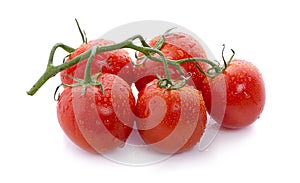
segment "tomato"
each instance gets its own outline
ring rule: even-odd
[[[108,73],[115,74],[121,77],[131,85],[133,79],[132,76],[132,68],[131,59],[128,52],[123,49],[118,50],[109,51],[96,54],[91,67],[91,74],[93,75],[101,71],[103,73]],[[67,75],[69,75],[78,78],[83,79],[86,65],[87,59],[66,69],[61,72],[61,79],[63,83],[68,84],[73,84],[73,79]],[[94,46],[105,46],[114,44],[114,42],[109,40],[102,39],[93,40],[88,42],[87,44],[83,44],[72,53],[70,55],[67,61],[68,61],[79,55],[83,53],[89,49]]]
[[[135,100],[129,85],[124,80],[117,76],[112,74],[103,74],[96,79],[102,83],[104,94],[99,86],[88,86],[82,96],[82,87],[66,87],[60,96],[57,106],[57,114],[60,125],[67,136],[77,145],[83,149],[92,152],[96,152],[100,153],[113,150],[118,147],[122,147],[131,133],[134,120],[134,112]]]
[[[151,82],[147,84],[145,88],[139,92],[135,111],[137,118],[137,127],[140,134],[145,143],[149,145],[153,149],[159,152],[171,154],[186,151],[192,148],[200,139],[205,129],[207,119],[204,101],[200,92],[193,87],[187,85],[182,88],[174,90],[167,90],[162,88],[157,85],[157,78]]]
[[[221,123],[223,127],[233,129],[241,128],[247,126],[251,124],[257,119],[258,119],[263,110],[265,103],[265,88],[263,79],[261,74],[256,66],[251,63],[244,60],[232,60],[224,72],[215,78],[211,79],[206,78],[201,85],[201,89],[208,111],[215,120]]]
[[[163,45],[160,50],[162,51],[167,59],[173,60],[177,60],[196,57],[199,58],[206,58],[206,54],[203,48],[196,39],[189,35],[185,33],[179,32],[174,33],[170,33],[165,35],[165,40]],[[147,83],[151,82],[154,79],[156,79],[156,74],[159,74],[160,76],[164,76],[164,71],[162,63],[153,61],[148,58],[142,65],[134,67],[134,73],[136,77],[135,85],[139,91],[143,89]],[[186,72],[191,74],[192,80],[194,84],[190,83],[191,85],[195,85],[198,89],[198,84],[202,83],[202,82],[205,77],[197,68],[194,63],[190,62],[186,62],[181,64],[182,69]],[[169,65],[170,74],[173,79],[177,79],[180,75],[175,67]],[[158,40],[160,36],[158,36],[149,41],[149,45],[154,46]],[[197,65],[204,69],[206,66],[206,64],[197,62]]]

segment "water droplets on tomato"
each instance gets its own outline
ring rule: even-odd
[[[119,100],[122,100],[123,96],[121,94],[119,95],[118,96]]]
[[[100,125],[99,126],[101,125],[101,121],[97,120],[96,119],[96,123],[95,121],[96,125]]]
[[[183,51],[179,49],[178,48],[177,53],[180,57],[183,57],[184,55]]]
[[[175,111],[180,110],[180,105],[176,103],[176,104],[173,105],[173,110]]]
[[[246,92],[243,92],[245,96],[245,98],[249,99],[250,98],[252,97]]]
[[[245,90],[245,85],[243,84],[239,84],[236,86],[236,90],[235,94],[239,94],[239,93],[243,92],[244,88]]]
[[[113,112],[112,108],[108,106],[107,107],[101,106],[99,109],[99,111],[102,115],[107,116],[111,115]]]
[[[111,122],[107,119],[103,121],[104,125],[109,125],[110,123]]]
[[[84,125],[85,122],[82,120],[78,120],[78,124],[80,125]]]
[[[91,106],[92,109],[95,109],[96,108],[96,104],[94,103],[92,103]]]
[[[170,50],[168,49],[163,49],[162,52],[166,55],[168,55],[170,52]]]

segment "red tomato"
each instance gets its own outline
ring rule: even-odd
[[[118,49],[120,50],[115,50],[96,54],[91,67],[91,76],[101,71],[104,73],[109,73],[117,75],[121,77],[131,85],[133,79],[131,59],[127,51],[123,49]],[[86,65],[88,59],[86,59],[76,64],[71,67],[66,69],[61,72],[61,79],[63,83],[68,84],[73,84],[73,79],[67,75],[70,75],[77,78],[83,79]],[[115,43],[108,40],[102,39],[93,40],[88,42],[87,44],[83,44],[78,48],[69,56],[68,61],[79,55],[83,53],[89,49],[94,46],[105,46],[110,45]]]
[[[163,45],[160,50],[162,51],[167,59],[173,60],[177,60],[196,57],[201,58],[206,58],[206,54],[203,48],[196,39],[189,35],[181,32],[176,33],[170,33],[165,36],[165,40]],[[147,59],[146,62],[139,66],[134,67],[134,74],[136,75],[136,79],[135,85],[139,91],[143,89],[147,83],[151,82],[152,80],[157,78],[155,74],[159,74],[160,76],[164,76],[163,63],[157,62]],[[198,89],[198,84],[202,83],[202,82],[205,77],[202,73],[199,72],[194,63],[190,62],[185,63],[181,64],[183,70],[191,74],[194,84],[190,83],[191,85],[195,85]],[[175,67],[169,65],[170,74],[172,79],[176,79],[181,75],[177,71]],[[150,46],[154,46],[158,40],[160,36],[153,38],[149,43]],[[202,68],[206,68],[206,64],[197,62],[197,65]]]
[[[133,114],[135,103],[134,97],[128,84],[124,80],[117,76],[112,74],[102,74],[97,80],[103,83],[104,93],[103,95],[99,86],[88,86],[83,96],[82,93],[82,87],[73,87],[75,88],[66,87],[60,96],[57,107],[57,114],[59,122],[63,130],[70,139],[78,146],[90,152],[96,152],[100,153],[112,150],[118,147],[122,147],[126,141],[132,130],[134,114]]]
[[[235,129],[244,127],[254,122],[260,115],[263,110],[265,102],[265,88],[263,79],[261,74],[257,68],[252,64],[244,60],[232,60],[224,72],[213,79],[206,78],[201,85],[201,89],[208,111],[215,120],[221,123],[223,127],[228,128]]]
[[[140,134],[145,143],[149,145],[152,148],[160,152],[169,154],[178,153],[191,149],[200,140],[205,128],[207,119],[204,101],[200,92],[193,87],[187,85],[182,88],[175,90],[166,90],[157,86],[157,79],[145,85],[147,86],[139,93],[135,112],[137,117],[137,127]]]

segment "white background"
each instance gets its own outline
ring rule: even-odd
[[[299,71],[300,66],[299,53],[300,35],[299,20],[300,14],[298,1],[287,0],[283,1],[218,1],[214,0],[196,1],[118,1],[56,1],[13,0],[11,1],[1,1],[0,6],[0,75],[1,86],[0,95],[1,99],[0,152],[0,182],[46,182],[69,181],[102,182],[106,181],[133,182],[164,182],[168,181],[189,182],[292,182],[299,182],[300,149],[299,116]],[[236,58],[246,59],[254,63],[261,71],[265,80],[267,96],[265,110],[255,124],[245,129],[234,131],[221,131],[211,146],[204,152],[189,152],[178,155],[160,163],[141,167],[126,166],[112,162],[100,156],[91,155],[75,147],[65,136],[59,126],[56,116],[56,103],[51,99],[55,88],[59,83],[59,77],[52,79],[32,98],[25,93],[44,71],[50,49],[56,42],[62,42],[75,47],[81,44],[81,40],[74,22],[76,16],[87,33],[89,39],[97,38],[111,29],[123,24],[139,20],[161,20],[173,22],[187,28],[204,40],[218,58],[220,58],[221,45],[225,43],[236,51]],[[56,57],[56,62],[60,63],[62,58]]]

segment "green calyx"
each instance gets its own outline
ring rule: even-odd
[[[97,79],[102,73],[100,72],[96,74],[91,77],[89,81],[84,80],[86,79],[80,79],[69,75],[67,76],[71,78],[76,82],[73,84],[63,84],[65,83],[61,84],[68,87],[72,87],[72,88],[76,87],[80,87],[82,88],[82,92],[81,95],[84,96],[85,94],[85,92],[88,87],[95,86],[99,86],[102,92],[102,94],[104,94],[104,90],[103,86],[101,82],[97,81]]]
[[[190,78],[190,76],[188,77],[181,76],[181,79],[179,80],[173,80],[175,81],[165,78],[163,78],[158,75],[156,75],[158,79],[157,85],[162,88],[166,89],[167,90],[176,90],[181,88],[185,86],[187,82]]]

